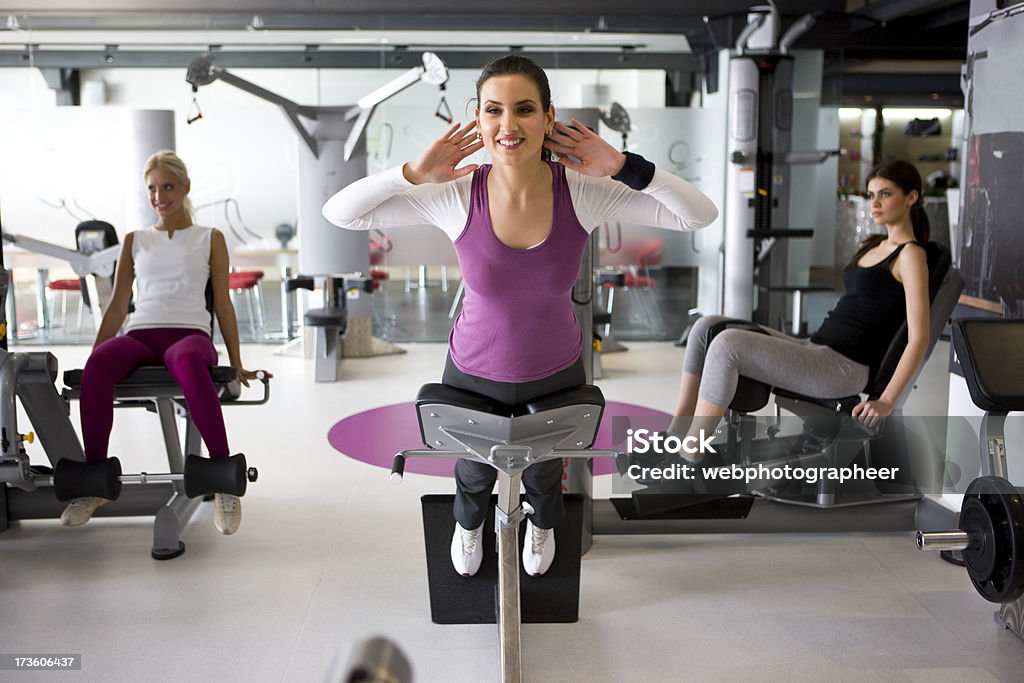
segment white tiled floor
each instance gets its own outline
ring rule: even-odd
[[[418,498],[423,493],[450,492],[451,480],[411,474],[400,488],[389,484],[386,471],[345,458],[327,443],[326,432],[338,419],[368,408],[411,400],[420,384],[438,379],[445,351],[443,345],[410,345],[406,355],[344,361],[338,383],[314,385],[310,360],[272,355],[273,347],[249,346],[243,350],[250,367],[268,367],[276,373],[270,405],[227,410],[233,449],[244,451],[262,475],[244,499],[244,521],[237,535],[225,538],[214,531],[209,506],[202,508],[185,534],[187,554],[170,562],[155,562],[148,557],[152,523],[145,519],[98,519],[79,529],[61,529],[55,521],[18,522],[0,535],[0,653],[81,653],[82,672],[71,674],[0,672],[0,681],[322,681],[336,656],[346,657],[353,643],[376,633],[395,639],[413,661],[418,681],[488,681],[497,679],[497,644],[494,626],[441,626],[430,623]],[[963,570],[916,551],[910,533],[841,535],[601,536],[583,560],[580,623],[573,624],[523,626],[525,681],[609,681],[743,680],[748,681],[1024,681],[1024,643],[993,624],[994,607],[975,595]],[[669,409],[674,399],[681,351],[666,343],[632,343],[630,352],[605,357],[606,378],[600,383],[607,398]],[[162,455],[156,419],[143,411],[119,411],[111,449],[133,470],[160,471]],[[62,368],[81,367],[86,347],[56,348]]]

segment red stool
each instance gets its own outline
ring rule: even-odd
[[[384,281],[389,279],[389,273],[382,269],[372,267],[383,265],[386,259],[387,254],[393,249],[393,242],[384,232],[378,229],[374,229],[369,236],[369,262],[371,266],[371,274],[374,289],[380,289]]]
[[[382,282],[388,280],[390,276],[388,272],[380,269],[371,268],[370,274],[373,281],[373,286],[375,290],[380,288],[382,286]]]
[[[648,240],[637,243],[630,249],[637,262],[637,266],[631,266],[626,275],[626,288],[645,288],[649,289],[655,287],[655,279],[651,276],[650,267],[661,264],[664,253],[664,244],[659,240]]]
[[[611,317],[614,305],[616,287],[622,287],[624,292],[635,292],[634,300],[643,311],[645,325],[655,337],[665,334],[665,325],[651,290],[655,287],[656,281],[649,269],[661,263],[664,253],[664,246],[661,240],[647,238],[627,245],[627,251],[633,264],[623,271],[618,269],[606,272],[599,280],[599,284],[607,290],[606,320],[604,333],[607,338],[611,333]],[[615,273],[622,277],[612,277]]]
[[[263,271],[256,270],[252,271],[237,271],[229,273],[229,289],[232,294],[239,293],[245,293],[249,312],[250,329],[254,340],[258,340],[266,336],[265,332],[264,313],[261,290],[261,281],[265,275]]]
[[[77,317],[77,324],[80,329],[82,324],[83,306],[83,302],[81,296],[81,283],[79,279],[57,279],[59,280],[50,281],[47,285],[48,290],[54,293],[54,299],[59,291],[61,298],[61,317],[60,326],[64,326],[66,322],[67,296],[69,292],[75,292],[79,293]]]

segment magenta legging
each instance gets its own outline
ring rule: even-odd
[[[83,370],[79,402],[85,454],[88,462],[98,462],[107,458],[109,439],[113,421],[114,386],[136,368],[143,365],[165,365],[182,388],[189,414],[207,446],[211,458],[226,458],[230,453],[219,399],[208,369],[217,363],[217,352],[209,335],[202,330],[179,328],[150,328],[130,331],[124,335],[108,339],[93,350]]]

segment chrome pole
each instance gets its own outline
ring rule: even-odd
[[[522,679],[521,666],[520,594],[519,577],[518,520],[503,523],[498,519],[497,526],[499,563],[499,613],[500,659],[503,683],[520,683]],[[498,511],[508,517],[520,511],[519,492],[522,474],[509,475],[499,470]]]

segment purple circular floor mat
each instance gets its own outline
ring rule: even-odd
[[[376,466],[390,469],[393,457],[398,451],[423,448],[414,402],[407,402],[368,410],[343,419],[334,425],[328,432],[328,441],[336,450],[349,457]],[[664,412],[632,404],[610,401],[606,405],[602,421],[595,444],[595,448],[611,448],[612,442],[611,432],[612,418],[617,416],[640,417],[655,417],[666,416]],[[421,458],[410,458],[406,463],[405,471],[438,476],[452,476],[455,459]],[[614,462],[609,458],[594,458],[594,474],[608,474],[615,471]]]

